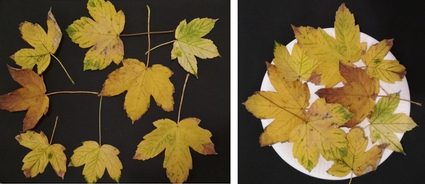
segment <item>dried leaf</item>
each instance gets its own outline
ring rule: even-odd
[[[372,78],[367,75],[366,71],[359,68],[355,68],[347,66],[341,64],[340,68],[341,74],[345,77],[346,82],[343,87],[333,88],[324,88],[317,91],[316,94],[320,97],[325,98],[328,103],[338,103],[343,105],[347,107],[350,111],[354,113],[353,118],[344,125],[348,127],[353,127],[362,121],[367,116],[372,112],[375,102],[376,97],[379,92],[379,83],[376,79]]]
[[[335,161],[331,168],[328,169],[328,173],[334,176],[340,177],[344,177],[352,171],[358,176],[365,174],[376,169],[380,161],[382,156],[383,150],[386,147],[382,145],[378,146],[374,146],[367,151],[366,150],[368,143],[367,137],[365,137],[363,129],[358,127],[353,127],[347,135],[348,145],[348,151],[346,156],[339,160]]]
[[[57,23],[55,18],[50,9],[48,13],[47,20],[48,31],[47,34],[40,25],[36,23],[34,24],[26,21],[21,23],[19,27],[23,39],[34,48],[25,48],[18,51],[10,57],[16,62],[16,64],[25,69],[32,69],[36,64],[38,74],[43,73],[50,64],[51,57],[56,51],[61,41],[62,35],[60,28]]]
[[[327,160],[334,160],[343,157],[347,154],[347,141],[345,136],[345,132],[341,129],[338,128],[353,117],[350,112],[340,104],[327,104],[324,99],[320,98],[314,102],[308,110],[307,115],[308,119],[301,124],[295,127],[291,132],[289,136],[289,142],[294,143],[293,150],[293,154],[300,164],[310,172],[317,164],[320,154]]]
[[[26,115],[23,121],[23,131],[25,131],[34,128],[42,116],[47,113],[49,105],[49,99],[46,94],[46,87],[44,83],[43,78],[37,75],[36,73],[29,69],[17,69],[12,67],[8,67],[9,72],[13,80],[19,83],[22,87],[12,92],[0,96],[0,109],[9,111],[10,112],[23,111],[27,111]]]
[[[340,62],[349,65],[359,60],[362,52],[362,45],[360,41],[360,35],[359,26],[355,24],[354,16],[353,15],[343,3],[337,10],[334,24],[335,30],[335,39],[326,33],[323,29],[319,28],[316,29],[311,27],[293,27],[294,33],[297,40],[300,45],[310,57],[317,59],[319,64],[315,71],[322,76],[320,78],[322,84],[330,88],[339,82],[344,80],[340,73],[339,68]]]
[[[219,53],[216,46],[211,40],[203,38],[202,37],[209,33],[214,27],[217,19],[203,18],[196,18],[188,23],[184,20],[180,22],[180,23],[176,29],[175,34],[176,39],[173,44],[173,48],[171,52],[171,60],[177,59],[180,65],[188,72],[197,76],[198,72],[197,63],[195,56],[202,59],[213,58],[219,56]]]
[[[411,130],[418,125],[410,118],[410,117],[403,113],[394,113],[395,109],[398,107],[400,99],[399,94],[395,93],[390,95],[386,97],[382,97],[375,106],[374,111],[369,119],[370,125],[370,130],[371,138],[373,143],[377,142],[381,144],[388,144],[390,149],[398,152],[405,153],[399,139],[394,133],[404,133]]]
[[[283,79],[282,73],[280,73],[275,65],[268,65],[268,75],[276,91],[259,91],[250,97],[248,99],[245,103],[245,107],[257,118],[265,119],[274,118],[273,122],[269,125],[266,128],[260,137],[260,142],[261,146],[271,145],[275,143],[288,141],[289,137],[289,133],[298,125],[302,124],[305,118],[305,110],[309,104],[308,101],[310,97],[308,87],[306,83],[302,83],[298,80],[290,82]]]
[[[367,73],[371,76],[389,83],[393,83],[400,80],[404,77],[405,73],[405,67],[396,60],[385,60],[384,58],[387,54],[391,48],[393,44],[393,39],[389,40],[384,40],[374,45],[372,45],[362,57],[362,61],[363,60],[367,66]]]
[[[67,159],[64,153],[65,148],[60,144],[56,144],[50,145],[47,138],[43,132],[38,133],[31,131],[26,132],[16,136],[16,140],[23,146],[27,148],[32,150],[23,158],[22,163],[23,161],[22,171],[26,177],[31,178],[43,173],[49,162],[57,175],[63,179],[66,172],[66,161]]]
[[[124,46],[122,40],[120,39],[120,35],[124,28],[125,22],[125,16],[122,10],[117,12],[114,6],[110,1],[100,0],[88,0],[87,8],[92,18],[82,17],[78,20],[75,20],[66,30],[71,40],[82,48],[87,48],[91,47],[86,54],[84,60],[84,70],[101,70],[109,66],[112,61],[118,65],[123,60],[124,50]]]
[[[210,138],[213,135],[207,130],[199,127],[200,120],[196,118],[187,118],[180,121],[178,124],[169,119],[164,119],[158,120],[153,123],[155,125],[156,129],[144,136],[142,141],[138,145],[136,152],[133,158],[139,160],[146,160],[154,157],[161,153],[165,148],[165,156],[163,166],[166,170],[167,176],[172,183],[181,183],[187,180],[189,174],[189,170],[192,169],[192,160],[189,147],[201,154],[206,155],[217,154],[214,149],[214,145]]]
[[[121,175],[121,171],[123,167],[118,155],[120,153],[118,149],[113,146],[106,144],[100,145],[94,141],[84,141],[83,145],[74,150],[74,152],[71,158],[70,166],[79,167],[84,165],[83,174],[85,178],[88,183],[94,183],[103,176],[106,168],[110,177],[118,183]]]
[[[158,105],[164,110],[168,112],[173,110],[174,101],[173,99],[174,87],[169,78],[170,78],[173,73],[170,69],[162,65],[156,64],[151,67],[146,67],[144,63],[136,59],[127,59],[123,61],[123,66],[109,74],[103,86],[100,96],[114,96],[127,91],[125,98],[124,107],[128,115],[133,123],[141,117],[148,109],[150,105],[150,97],[152,96]]]

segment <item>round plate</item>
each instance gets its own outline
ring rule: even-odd
[[[350,178],[353,174],[349,174],[344,177],[336,177],[328,174],[327,171],[333,163],[333,161],[326,161],[321,155],[318,162],[318,163],[314,169],[310,172],[297,162],[292,153],[293,143],[277,143],[272,146],[278,155],[288,164],[299,171],[310,176],[322,179],[331,180],[341,180]],[[405,76],[402,80],[391,84],[381,81],[380,82],[381,89],[380,90],[379,95],[386,95],[382,88],[384,88],[387,92],[392,93],[400,92],[400,98],[410,100],[408,84]],[[309,82],[308,85],[310,92],[310,105],[319,97],[314,93],[318,90],[325,86],[317,86]],[[410,103],[405,101],[401,101],[395,112],[404,113],[408,115],[410,114]],[[264,76],[261,87],[261,91],[275,91],[266,73]],[[360,38],[361,42],[367,42],[368,48],[374,44],[379,42],[367,34],[361,33]],[[366,136],[369,137],[369,128],[365,126],[369,124],[367,118],[358,125],[364,128]],[[393,152],[389,149],[385,149],[381,160],[379,164],[383,163],[391,154]],[[262,119],[263,129],[271,123],[272,119]],[[325,31],[331,36],[335,37],[334,28],[326,28]],[[286,46],[290,52],[297,40],[293,40],[288,44]],[[386,55],[385,59],[395,60],[395,56],[390,52]],[[363,62],[356,62],[356,66],[363,66]],[[369,138],[368,149],[373,145]],[[404,134],[397,134],[400,140]],[[348,133],[349,128],[341,128]],[[340,83],[335,86],[340,87],[344,85]],[[379,97],[375,100],[378,101]]]

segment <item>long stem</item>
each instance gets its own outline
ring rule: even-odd
[[[352,182],[353,177],[353,173],[351,173],[350,179],[348,184],[351,184]]]
[[[102,139],[101,132],[101,116],[102,102],[102,98],[104,97],[100,96],[99,104],[98,115],[98,123],[99,131],[98,129],[99,133],[99,145],[102,145],[102,141],[101,137]]]
[[[71,82],[71,83],[75,85],[75,82],[74,81],[66,69],[62,63],[59,59],[59,57],[58,59],[55,55],[51,54],[52,57],[57,61],[58,61],[58,62],[64,71]]]
[[[55,132],[58,120],[58,116],[57,115],[55,121],[51,136],[50,135],[50,139],[49,144],[52,144],[52,142]]]
[[[158,45],[145,52],[145,55],[149,54],[149,53],[158,48],[166,45],[174,43],[175,40],[171,40],[173,41],[169,41]]]
[[[185,79],[182,90],[182,94],[181,94],[179,107],[178,112],[177,123],[181,122],[180,121],[180,119],[181,113],[182,105],[184,98],[185,91],[188,80],[188,79],[190,75],[191,74],[187,73]]]
[[[140,32],[138,33],[129,33],[119,35],[122,37],[140,36],[143,36],[149,34],[146,32]],[[153,31],[149,33],[151,34],[163,34],[172,33],[176,30],[168,30],[166,31]]]
[[[90,94],[99,95],[99,93],[98,92],[90,91],[58,91],[54,92],[51,92],[46,94],[47,96],[59,94]]]
[[[149,51],[151,47],[150,31],[150,8],[147,4],[146,8],[147,7],[148,18],[147,19],[147,34],[148,42],[148,46],[147,50]],[[147,57],[146,68],[149,64],[150,60],[150,51],[147,55]]]
[[[422,103],[409,100],[400,98],[401,101],[405,101],[419,106],[422,106]],[[377,95],[377,97],[389,97],[386,95]]]

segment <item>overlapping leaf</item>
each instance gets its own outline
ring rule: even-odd
[[[87,8],[92,18],[84,17],[74,21],[66,30],[69,36],[73,42],[78,44],[82,48],[90,48],[87,52],[84,59],[84,70],[101,70],[109,66],[112,61],[118,65],[123,60],[124,50],[124,46],[122,40],[120,39],[120,35],[124,28],[125,22],[125,15],[121,10],[117,12],[114,6],[110,1],[100,0],[88,0]]]
[[[327,172],[332,175],[339,177],[343,177],[352,172],[358,176],[362,175],[368,172],[375,170],[380,162],[385,145],[374,146],[367,151],[366,150],[368,143],[367,137],[365,137],[363,129],[358,127],[353,127],[347,135],[348,147],[348,151],[346,156],[334,162],[331,168],[329,168]]]
[[[118,149],[113,146],[106,144],[100,145],[94,141],[84,141],[83,145],[74,150],[74,152],[71,158],[70,166],[79,167],[84,165],[83,174],[85,178],[88,183],[95,183],[98,179],[102,178],[106,169],[110,177],[118,183],[121,175],[121,171],[123,167],[118,155],[120,153]]]
[[[387,97],[382,97],[375,106],[374,110],[369,120],[370,124],[370,132],[371,138],[373,143],[377,142],[381,144],[388,144],[390,149],[395,151],[405,153],[399,139],[395,133],[403,133],[412,129],[417,126],[416,124],[410,117],[403,113],[394,113],[399,104],[400,98],[398,93],[392,94]]]
[[[25,69],[33,69],[34,66],[37,65],[37,70],[38,74],[43,73],[49,65],[51,60],[51,56],[55,53],[61,41],[62,35],[60,28],[57,23],[55,18],[50,9],[47,17],[47,24],[48,30],[46,34],[45,30],[37,23],[32,23],[25,21],[20,24],[19,29],[22,35],[22,39],[26,41],[30,45],[35,48],[25,48],[18,51],[10,57],[16,62],[16,64]]]
[[[393,83],[400,80],[404,77],[405,73],[405,67],[396,60],[385,60],[384,58],[387,54],[391,48],[393,44],[393,40],[384,40],[371,46],[367,51],[362,57],[362,59],[365,63],[367,67],[367,73],[371,76],[389,83]]]
[[[260,137],[260,143],[262,146],[271,145],[275,143],[288,141],[290,133],[296,126],[302,124],[305,117],[306,119],[305,110],[308,105],[308,101],[310,97],[309,91],[306,83],[302,83],[298,80],[292,81],[292,82],[284,80],[283,75],[277,68],[275,65],[268,65],[268,75],[270,80],[276,91],[258,91],[245,102],[245,106],[249,112],[251,112],[255,117],[263,119],[274,119],[272,123],[268,125]]]
[[[315,71],[320,77],[320,83],[330,88],[339,82],[344,80],[339,71],[339,66],[340,62],[347,64],[353,63],[359,60],[361,55],[363,46],[360,41],[360,35],[359,26],[355,24],[354,16],[344,4],[342,4],[336,13],[334,25],[335,29],[335,39],[326,33],[323,29],[319,28],[316,29],[311,27],[293,27],[294,33],[297,40],[301,47],[306,51],[309,56],[318,60],[318,65]]]
[[[153,123],[156,129],[144,136],[142,141],[138,145],[136,152],[133,158],[139,160],[146,160],[154,157],[161,153],[165,148],[165,155],[163,165],[167,172],[167,176],[172,183],[181,183],[187,180],[189,174],[189,170],[192,169],[192,160],[189,148],[191,148],[195,151],[201,154],[206,155],[216,154],[214,147],[214,145],[210,139],[212,135],[208,130],[199,127],[200,120],[196,118],[186,118],[177,123],[169,119],[164,119],[158,120]]]
[[[49,144],[48,140],[43,132],[38,133],[31,131],[26,132],[16,136],[16,140],[23,146],[31,150],[22,160],[23,163],[22,170],[25,176],[29,178],[35,177],[39,174],[44,173],[45,169],[49,163],[52,167],[58,176],[63,179],[66,172],[66,161],[67,159],[64,153],[65,148],[60,144]]]
[[[375,79],[368,76],[365,70],[359,68],[355,68],[351,67],[341,64],[340,69],[341,73],[344,77],[346,81],[343,87],[333,88],[324,88],[317,91],[316,94],[320,97],[325,98],[328,103],[338,103],[343,105],[347,107],[350,111],[354,113],[353,118],[344,125],[348,127],[353,127],[359,123],[371,113],[373,109],[375,102],[376,97],[379,92],[379,82]]]
[[[219,53],[215,45],[212,40],[206,39],[202,37],[209,33],[214,27],[217,19],[203,18],[196,18],[188,23],[184,20],[180,22],[180,23],[176,29],[175,34],[176,39],[173,44],[173,48],[171,52],[171,59],[177,59],[180,65],[188,72],[196,76],[198,75],[198,70],[196,56],[202,59],[213,58],[219,56]]]
[[[12,112],[21,111],[27,111],[27,112],[23,121],[23,131],[28,130],[34,128],[42,116],[48,111],[49,103],[49,99],[46,94],[46,87],[44,83],[43,78],[38,75],[30,69],[19,69],[8,67],[9,72],[13,80],[19,83],[22,87],[12,92],[0,96],[0,109],[5,110]]]

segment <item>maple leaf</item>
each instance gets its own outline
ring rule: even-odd
[[[205,155],[217,154],[214,149],[214,145],[210,138],[212,135],[210,131],[199,127],[200,120],[196,118],[187,118],[180,121],[178,124],[169,119],[162,119],[158,120],[153,123],[156,129],[144,136],[142,141],[138,145],[136,152],[133,158],[139,160],[146,160],[154,157],[161,153],[165,148],[165,156],[163,166],[166,170],[167,176],[172,183],[181,183],[187,180],[189,174],[189,170],[192,169],[192,160],[189,148],[190,148],[199,153]]]
[[[320,83],[330,88],[339,82],[344,80],[339,71],[339,62],[350,65],[360,59],[363,47],[360,41],[360,35],[359,26],[355,24],[354,16],[344,4],[342,4],[336,13],[334,25],[335,29],[335,39],[326,33],[323,29],[319,28],[316,29],[311,27],[297,27],[293,26],[294,33],[298,43],[306,51],[309,56],[318,60],[318,65],[315,71],[320,77]]]
[[[123,66],[109,74],[108,77],[104,83],[103,88],[100,94],[102,96],[114,96],[127,91],[125,98],[124,107],[128,115],[133,123],[141,117],[148,109],[150,105],[150,97],[152,96],[158,105],[165,111],[172,111],[174,103],[173,97],[174,87],[169,78],[170,78],[173,73],[170,69],[162,65],[156,64],[151,67],[146,67],[144,63],[136,59],[127,59],[123,61]]]
[[[82,146],[75,149],[71,158],[70,166],[79,167],[84,165],[83,174],[85,178],[88,183],[94,183],[103,176],[106,168],[110,177],[118,183],[121,175],[121,171],[123,167],[118,155],[120,153],[118,149],[113,146],[106,144],[100,145],[95,141],[84,141]]]
[[[86,17],[82,17],[79,19],[74,21],[66,30],[71,40],[82,48],[87,48],[91,47],[86,54],[83,62],[84,64],[84,70],[101,70],[109,66],[112,61],[118,65],[123,60],[124,50],[124,46],[122,40],[120,39],[120,35],[124,28],[125,20],[125,15],[121,10],[117,12],[114,6],[110,1],[100,0],[89,0],[87,4],[87,8],[93,19]]]
[[[394,113],[395,109],[398,107],[400,99],[399,94],[395,93],[390,95],[386,97],[382,97],[375,106],[374,110],[369,119],[370,125],[370,132],[371,138],[373,143],[378,142],[381,144],[388,144],[390,149],[404,154],[404,151],[399,139],[394,133],[403,133],[412,129],[417,126],[416,124],[410,117],[403,113]]]
[[[293,143],[293,155],[303,167],[310,171],[315,167],[318,162],[320,153],[326,160],[334,160],[342,157],[347,154],[347,142],[344,131],[338,128],[352,117],[352,113],[350,112],[340,104],[327,104],[324,99],[320,98],[314,102],[308,110],[306,115],[307,119],[301,124],[295,127],[290,133],[289,138],[289,142]]]
[[[322,88],[315,93],[320,97],[325,98],[328,103],[338,103],[343,105],[347,107],[350,111],[354,113],[353,118],[344,125],[348,127],[353,127],[359,123],[371,113],[375,104],[375,99],[379,92],[379,83],[376,79],[372,78],[367,75],[366,71],[359,68],[355,68],[347,66],[340,64],[340,72],[344,77],[346,81],[343,87],[333,88]]]
[[[23,172],[26,177],[34,177],[38,175],[43,173],[49,162],[52,167],[57,175],[63,179],[66,171],[66,161],[67,159],[64,153],[65,148],[60,144],[49,144],[48,140],[43,132],[37,133],[33,131],[28,131],[15,137],[19,144],[27,148],[32,150],[22,160],[23,164],[22,168]]]
[[[376,44],[372,45],[362,57],[362,59],[365,63],[367,67],[367,73],[371,76],[379,79],[389,83],[393,83],[400,80],[404,77],[405,73],[405,67],[396,60],[385,60],[384,58],[387,54],[391,48],[393,44],[393,39],[383,40]]]
[[[274,52],[274,57],[273,61],[278,69],[280,70],[286,80],[293,81],[299,79],[305,80],[305,81],[309,80],[313,71],[317,66],[317,60],[308,56],[304,50],[300,48],[298,44],[295,44],[290,55],[286,47],[280,43],[276,42]]]
[[[34,128],[42,116],[47,113],[49,105],[49,99],[46,94],[46,87],[44,83],[43,78],[37,75],[36,73],[29,69],[18,69],[8,66],[8,69],[12,79],[19,83],[22,87],[12,92],[0,96],[0,109],[9,111],[10,112],[23,111],[28,110],[23,121],[23,131],[25,131]]]
[[[48,29],[47,34],[44,30],[39,24],[35,23],[35,24],[25,21],[20,24],[19,29],[22,35],[22,39],[26,41],[30,45],[35,48],[27,48],[21,49],[12,55],[11,57],[16,63],[24,69],[32,69],[36,64],[38,74],[43,73],[49,65],[51,60],[51,56],[55,53],[61,41],[62,35],[60,28],[57,23],[55,18],[50,9],[47,18],[47,25]]]
[[[186,20],[181,21],[176,29],[175,34],[176,39],[173,44],[173,48],[171,52],[171,60],[177,59],[180,65],[188,72],[197,76],[198,72],[197,63],[195,56],[203,59],[212,58],[219,56],[219,53],[217,49],[212,40],[206,39],[202,37],[209,33],[215,25],[215,22],[219,19],[201,18],[197,18],[187,23]]]
[[[305,108],[309,105],[308,101],[310,97],[310,94],[306,83],[302,84],[299,80],[291,81],[286,81],[275,65],[268,65],[268,75],[272,84],[276,91],[259,91],[249,97],[247,101],[244,103],[247,110],[252,113],[256,118],[267,119],[273,118],[272,123],[267,126],[260,137],[260,142],[261,146],[271,145],[275,143],[288,141],[289,137],[289,134],[295,126],[303,123],[303,119],[305,119]]]
[[[363,129],[358,127],[353,127],[347,135],[348,146],[348,150],[347,155],[339,160],[335,161],[331,168],[329,168],[327,172],[333,176],[342,177],[353,171],[356,176],[359,176],[376,169],[381,159],[383,151],[386,145],[376,145],[371,148],[367,151],[366,150],[368,143],[367,137],[365,137]]]

